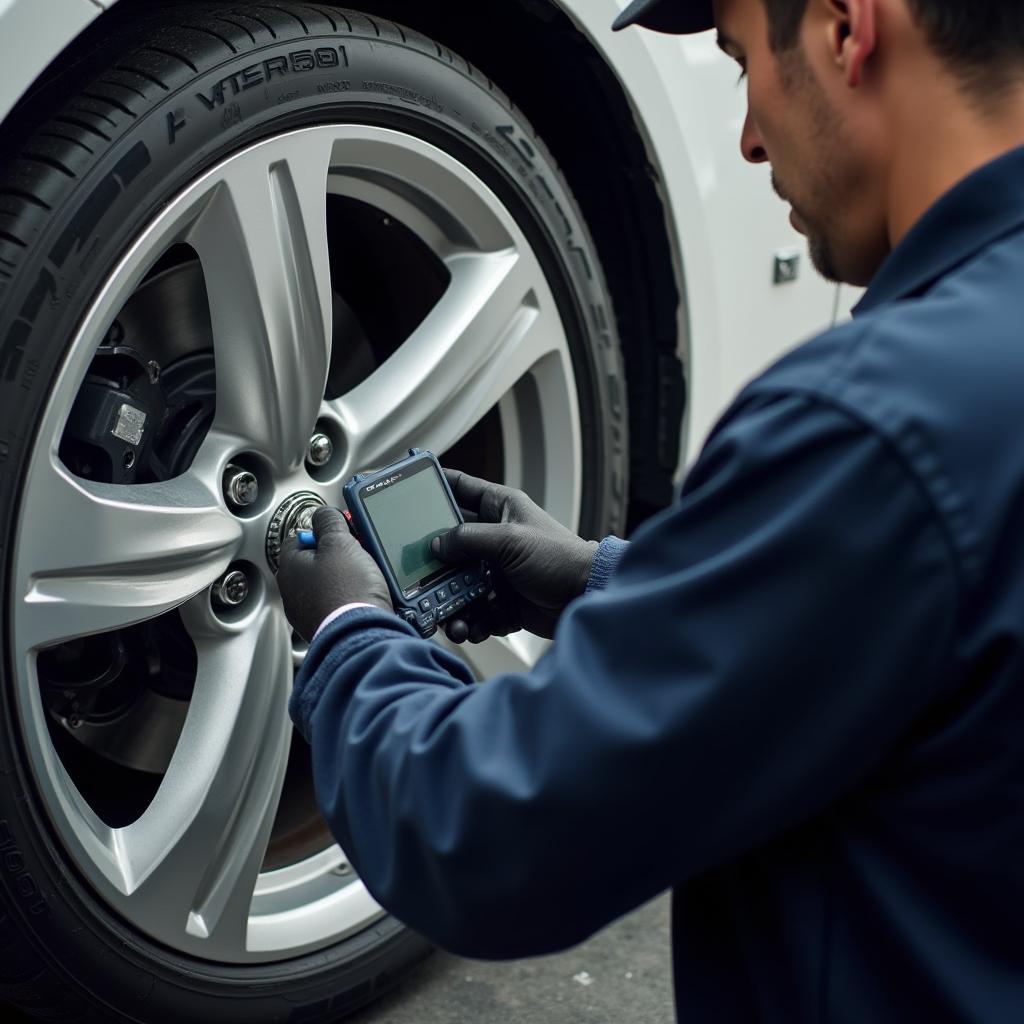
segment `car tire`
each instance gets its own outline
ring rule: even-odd
[[[398,25],[329,4],[178,2],[116,11],[102,17],[5,125],[0,185],[0,505],[4,533],[1,557],[7,598],[0,729],[0,998],[40,1019],[102,1021],[312,1022],[337,1020],[372,999],[427,955],[427,943],[387,915],[320,949],[256,963],[227,963],[168,948],[108,902],[65,845],[26,728],[25,664],[34,654],[19,647],[16,611],[25,598],[16,569],[27,529],[24,519],[32,460],[49,440],[41,431],[77,337],[112,273],[146,230],[184,191],[234,154],[315,126],[356,124],[421,140],[479,178],[511,215],[534,252],[558,309],[574,374],[580,441],[579,531],[594,538],[622,530],[627,513],[628,440],[621,353],[609,296],[597,253],[567,186],[549,155],[509,98],[480,72],[438,43]]]

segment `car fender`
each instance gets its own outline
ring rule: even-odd
[[[5,40],[3,59],[0,63],[0,120],[4,119],[43,71],[110,3],[106,0],[48,0],[42,17],[39,0],[0,0],[0,37]]]

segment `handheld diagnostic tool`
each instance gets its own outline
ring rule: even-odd
[[[434,634],[439,624],[455,615],[470,602],[487,596],[491,590],[490,572],[483,562],[457,567],[438,561],[429,549],[432,540],[462,523],[463,518],[435,455],[412,448],[408,458],[382,470],[355,476],[343,489],[350,516],[350,527],[381,569],[386,578],[396,612],[425,638]]]

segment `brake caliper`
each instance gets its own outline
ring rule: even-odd
[[[160,367],[135,349],[122,345],[104,345],[98,351],[73,406],[60,446],[61,459],[75,475],[102,482],[129,484],[139,482],[140,470],[149,464],[155,440],[167,414],[167,404],[159,383]]]

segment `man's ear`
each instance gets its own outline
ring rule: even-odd
[[[858,88],[863,81],[865,65],[877,47],[876,23],[876,0],[825,0],[829,15],[829,46],[838,67],[842,70],[847,85],[851,88]]]

